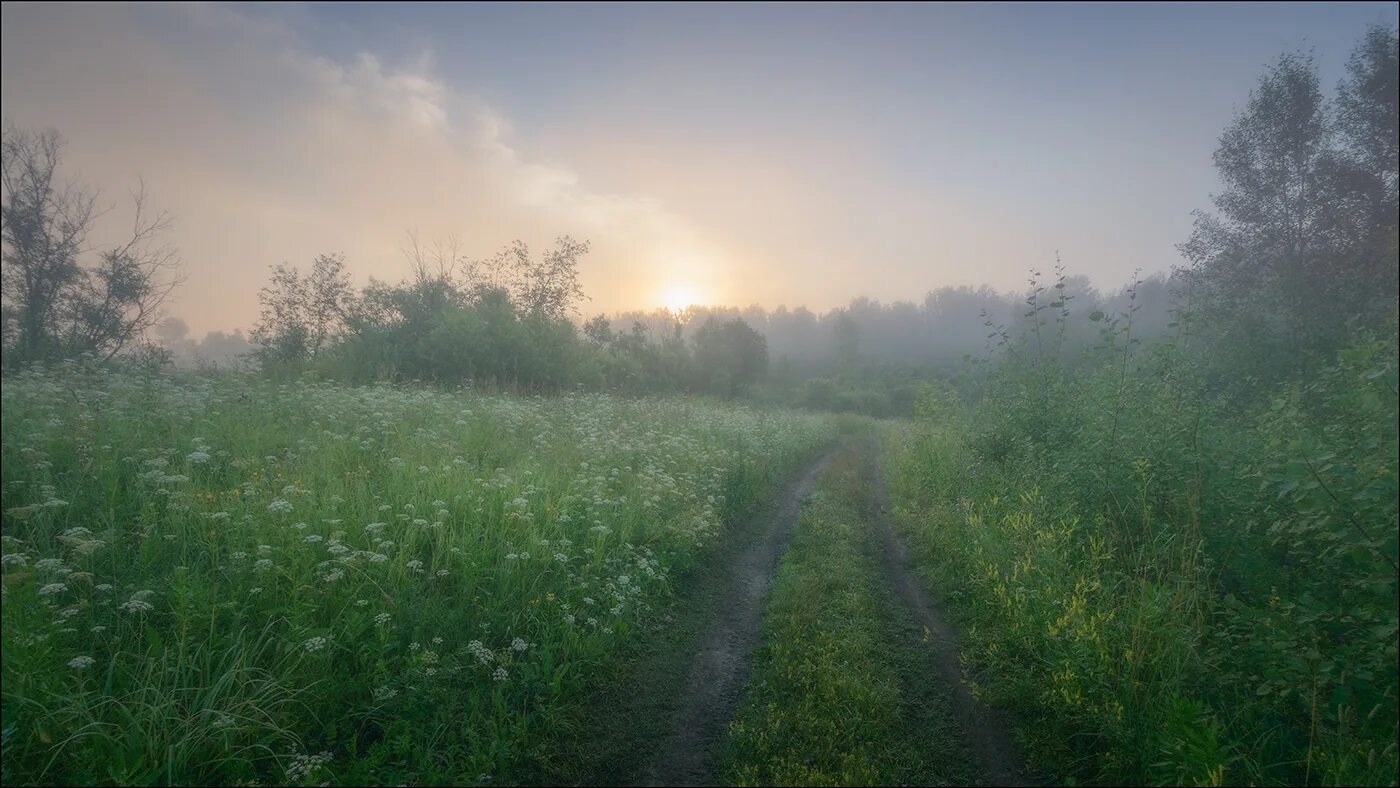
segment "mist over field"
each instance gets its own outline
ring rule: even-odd
[[[1400,341],[1400,64],[1394,3],[1120,4],[5,4],[0,7],[0,376],[1,780],[3,784],[1395,785],[1400,778]]]

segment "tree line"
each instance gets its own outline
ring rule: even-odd
[[[1332,98],[1325,97],[1310,55],[1289,53],[1268,70],[1221,138],[1215,161],[1223,186],[1180,249],[1186,262],[1169,273],[1134,280],[1118,291],[1100,292],[1057,262],[1051,271],[1033,270],[1025,292],[1010,295],[987,288],[947,287],[931,290],[922,301],[883,304],[862,297],[833,310],[693,307],[678,315],[665,310],[595,317],[580,324],[578,267],[589,244],[565,236],[540,256],[519,240],[486,259],[469,258],[458,243],[408,244],[409,277],[353,288],[342,255],[322,255],[304,272],[286,263],[272,267],[250,341],[256,363],[272,373],[307,367],[352,381],[413,380],[552,391],[583,386],[641,392],[700,391],[729,395],[752,392],[809,405],[880,413],[909,412],[919,379],[958,376],[999,355],[1048,351],[1089,364],[1109,325],[1131,325],[1130,343],[1181,337],[1200,354],[1205,373],[1218,387],[1249,388],[1317,369],[1342,348],[1357,325],[1374,325],[1394,314],[1396,290],[1396,85],[1393,29],[1377,25],[1361,39]],[[142,187],[133,191],[134,219],[127,241],[98,249],[87,240],[94,221],[105,212],[97,192],[60,175],[62,138],[6,126],[3,147],[3,340],[6,366],[87,354],[167,360],[169,354],[146,337],[161,325],[163,305],[181,280],[176,253],[159,242],[171,218],[147,210]],[[1041,329],[1051,315],[1105,315],[1107,322],[1060,321],[1049,344]],[[246,340],[238,334],[218,337],[209,347],[237,348]],[[189,352],[201,349],[176,331],[171,342]],[[1024,337],[1036,338],[1036,349],[1017,347]]]

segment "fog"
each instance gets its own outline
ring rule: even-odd
[[[1394,3],[78,4],[0,4],[0,626],[4,785],[1400,785],[1400,11]]]

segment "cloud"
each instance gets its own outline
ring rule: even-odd
[[[471,254],[484,257],[515,237],[539,246],[567,233],[594,243],[582,277],[594,312],[643,305],[683,261],[700,262],[712,276],[724,276],[725,251],[653,195],[593,190],[571,167],[539,160],[520,149],[507,119],[493,106],[454,89],[435,73],[430,50],[397,64],[365,51],[334,59],[311,53],[277,19],[218,6],[106,7],[6,6],[3,11],[4,118],[28,127],[56,127],[68,138],[70,171],[116,195],[139,174],[149,183],[152,200],[177,218],[171,241],[181,250],[189,278],[171,312],[184,318],[194,333],[249,325],[256,314],[256,294],[269,265],[285,261],[303,263],[322,252],[343,251],[357,276],[396,280],[407,271],[399,251],[410,229],[427,239],[457,235]]]

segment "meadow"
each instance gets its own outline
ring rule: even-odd
[[[1116,360],[1093,371],[1075,370],[1052,358],[1003,364],[988,374],[981,397],[972,403],[946,388],[928,391],[911,425],[889,433],[897,513],[927,579],[962,632],[965,677],[983,697],[1014,713],[1033,768],[1058,779],[1098,784],[1395,784],[1397,777],[1397,507],[1400,464],[1396,333],[1393,326],[1378,333],[1361,332],[1332,366],[1250,400],[1222,397],[1203,385],[1199,367],[1174,342],[1146,349],[1119,344],[1108,351]]]
[[[522,10],[495,7],[345,8],[258,8],[7,3],[0,178],[0,785],[910,785],[1400,785],[1400,46],[1393,5],[1235,8],[1079,8],[1055,21],[1053,4],[861,13],[805,10],[684,8],[665,39],[660,6]],[[418,39],[414,28],[454,57],[384,58],[351,42]],[[84,178],[154,165],[164,183],[135,180],[120,208]],[[1239,64],[1305,39],[1321,48],[1282,52],[1247,86]],[[483,57],[460,92],[433,70]],[[179,224],[156,203],[172,197],[190,214]],[[126,73],[140,89],[124,102],[115,87]],[[143,35],[124,46],[117,17]],[[1342,18],[1360,34],[1344,52]]]
[[[822,417],[671,398],[632,400],[597,394],[541,398],[224,376],[216,378],[66,364],[7,375],[3,389],[4,783],[361,783],[507,781],[593,679],[736,516],[834,433]]]

